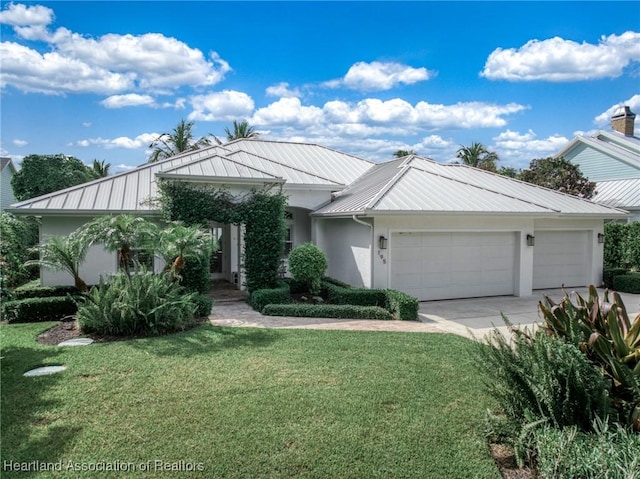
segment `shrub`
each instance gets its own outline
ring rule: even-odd
[[[80,291],[74,286],[57,286],[49,287],[37,286],[39,287],[23,288],[22,287],[14,289],[15,299],[38,298],[53,297],[60,296],[64,297],[68,294],[75,296],[80,295]]]
[[[601,422],[596,422],[593,433],[584,433],[573,427],[558,429],[547,426],[537,429],[534,433],[534,444],[538,477],[560,479],[588,478],[617,479],[632,479],[640,477],[640,458],[637,453],[640,449],[640,436],[620,426],[611,427]]]
[[[328,283],[345,288],[351,288],[352,286],[347,283],[344,282],[334,278],[328,276],[324,276],[321,281]]]
[[[282,304],[290,302],[290,290],[289,285],[284,281],[280,281],[278,288],[268,289],[262,289],[256,290],[251,293],[249,301],[254,310],[261,312],[267,304]]]
[[[77,306],[74,298],[70,296],[62,297],[56,297],[28,298],[3,302],[1,308],[3,320],[7,320],[9,323],[24,322],[59,321],[75,314],[77,310]]]
[[[290,253],[288,259],[289,268],[295,280],[307,283],[312,294],[319,295],[321,291],[321,280],[327,268],[327,262],[325,254],[316,246],[311,243],[304,243],[304,244],[294,247]]]
[[[297,294],[304,293],[308,292],[308,285],[306,282],[302,282],[293,278],[285,278],[284,280],[289,286],[290,290],[292,294]]]
[[[195,316],[199,318],[208,316],[211,314],[213,303],[213,299],[209,296],[201,294],[197,294],[192,297],[192,302],[196,305]]]
[[[31,272],[23,266],[26,261],[35,257],[29,249],[38,242],[38,222],[33,218],[19,218],[10,213],[2,212],[0,217],[0,293],[4,298],[9,289],[17,286],[37,276],[37,270]]]
[[[630,273],[626,274],[618,275],[613,278],[613,287],[616,291],[629,293],[640,294],[640,273]]]
[[[387,308],[393,316],[401,320],[407,320],[416,321],[418,318],[419,303],[417,298],[403,292],[392,290],[386,290],[385,292],[387,300]]]
[[[622,267],[624,263],[623,259],[624,253],[624,245],[627,233],[627,229],[626,224],[614,222],[606,223],[604,230],[605,238],[603,250],[605,268],[615,268]]]
[[[627,231],[623,249],[623,256],[625,265],[636,271],[640,270],[640,221],[636,221],[625,224]]]
[[[603,273],[603,281],[604,285],[608,288],[613,288],[614,282],[614,277],[625,274],[629,271],[625,268],[617,267],[613,267],[611,268],[604,268]]]
[[[366,319],[389,320],[393,319],[390,313],[381,307],[369,306],[340,305],[330,304],[268,304],[263,308],[262,313],[266,315],[277,316],[310,317],[327,318],[360,319]]]
[[[185,290],[167,274],[158,275],[147,271],[140,266],[135,273],[130,275],[120,272],[113,276],[109,283],[102,281],[90,291],[78,308],[77,317],[81,329],[86,332],[117,336],[140,335],[157,335],[181,330],[193,324],[197,306],[194,301],[195,293],[185,294]]]
[[[186,256],[184,266],[180,272],[181,279],[180,284],[188,291],[203,294],[207,294],[211,290],[209,267],[209,262],[208,258],[204,259],[192,256]]]
[[[386,307],[387,303],[387,298],[384,290],[359,288],[346,288],[327,282],[322,282],[322,288],[328,301],[333,304],[345,304],[365,306],[373,306]]]

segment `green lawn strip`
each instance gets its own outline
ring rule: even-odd
[[[440,334],[215,328],[208,324],[178,335],[70,348],[58,348],[39,345],[32,340],[47,325],[2,325],[2,432],[3,460],[74,463],[129,462],[137,465],[158,460],[167,463],[203,463],[205,472],[136,471],[126,477],[325,478],[393,477],[398,478],[499,478],[480,431],[484,409],[493,405],[481,392],[481,386],[468,355],[470,341],[456,336]],[[65,364],[69,369],[52,377],[24,378],[22,372],[43,364]],[[3,471],[2,477],[60,477],[58,472],[31,474]],[[89,471],[72,477],[95,477],[95,472]],[[101,473],[99,477],[124,477],[115,473]]]

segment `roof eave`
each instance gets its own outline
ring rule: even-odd
[[[139,216],[161,216],[162,212],[159,210],[133,210],[129,209],[115,210],[74,210],[52,209],[45,209],[41,208],[37,209],[29,208],[7,208],[6,211],[16,215],[25,216],[75,216],[92,217],[97,216],[112,215],[129,214]]]

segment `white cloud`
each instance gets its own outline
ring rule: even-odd
[[[619,77],[624,73],[624,69],[633,63],[640,61],[640,33],[629,31],[619,35],[603,36],[598,44],[580,43],[558,37],[541,41],[532,39],[520,48],[496,49],[489,56],[481,75],[492,80],[525,81],[576,81]]]
[[[160,135],[157,133],[144,133],[134,138],[131,138],[124,136],[111,139],[105,139],[101,137],[81,140],[75,143],[75,146],[85,147],[94,146],[99,146],[108,149],[122,148],[127,149],[134,149],[147,148]]]
[[[248,117],[253,112],[254,106],[254,100],[246,93],[230,90],[229,90],[190,97],[190,102],[194,110],[188,117],[189,120],[205,121],[230,121]]]
[[[92,126],[92,123],[90,122],[83,122],[82,125],[83,127],[88,128]]]
[[[231,69],[228,63],[213,51],[206,57],[199,49],[190,47],[182,41],[156,33],[133,35],[108,34],[95,38],[72,32],[63,27],[51,32],[46,28],[53,21],[53,10],[44,7],[17,5],[12,4],[0,13],[3,23],[11,25],[20,37],[31,40],[41,40],[48,44],[50,51],[42,53],[14,42],[2,42],[2,65],[3,75],[2,86],[11,85],[23,91],[60,94],[65,93],[87,93],[113,94],[139,89],[161,92],[184,86],[199,86],[213,85],[221,81]]]
[[[267,96],[283,98],[296,97],[300,97],[300,90],[297,88],[289,89],[289,83],[285,82],[281,82],[281,83],[267,87],[266,90],[266,94]]]
[[[155,102],[154,98],[148,95],[132,94],[126,94],[122,95],[113,95],[100,102],[105,108],[114,109],[132,106],[154,106]]]
[[[623,106],[628,106],[636,115],[640,114],[640,94],[636,94],[630,98],[618,104],[612,106],[602,113],[594,118],[594,122],[597,127],[601,129],[610,129],[611,117]],[[640,121],[637,116],[635,124],[635,135],[640,136]]]
[[[520,168],[526,168],[532,159],[552,156],[568,143],[569,139],[560,135],[553,135],[543,139],[538,139],[536,134],[531,130],[525,133],[516,132],[516,131],[507,130],[492,139],[495,143],[494,148],[501,160],[500,166],[514,166]]]
[[[251,118],[250,123],[260,126],[285,125],[300,127],[307,127],[321,122],[323,118],[322,110],[314,106],[303,106],[298,98],[282,98],[277,101],[265,107],[258,109]]]
[[[434,76],[434,72],[432,72],[423,67],[415,68],[395,62],[381,62],[376,61],[369,63],[363,62],[359,62],[351,66],[346,74],[343,78],[327,81],[322,85],[329,88],[336,88],[342,86],[351,89],[361,91],[373,91],[388,90],[400,84],[410,85],[422,81],[428,80]]]
[[[15,139],[11,142],[16,146],[19,147],[23,147],[28,145],[28,142],[24,140],[19,139]]]

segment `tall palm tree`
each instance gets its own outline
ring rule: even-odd
[[[155,241],[158,229],[156,225],[142,218],[124,214],[116,216],[101,216],[84,225],[78,233],[80,238],[87,244],[102,243],[108,252],[118,252],[119,265],[128,276],[130,272],[129,267],[132,256],[133,247],[149,248]]]
[[[402,149],[395,151],[392,156],[396,158],[402,158],[406,156],[412,155],[416,155],[417,154],[414,149],[409,150],[405,150]]]
[[[457,152],[457,158],[461,159],[463,164],[479,168],[487,171],[496,172],[497,170],[496,164],[499,160],[498,155],[494,152],[489,151],[485,146],[478,142],[473,142],[471,146],[465,146],[461,145]]]
[[[177,222],[174,222],[159,233],[158,239],[156,245],[156,249],[166,262],[175,276],[179,275],[185,264],[185,257],[192,256],[200,258],[207,257],[210,255],[212,241],[211,234],[195,226],[186,226]]]
[[[149,159],[149,163],[153,163],[180,153],[205,147],[211,144],[210,139],[206,137],[202,137],[196,140],[193,135],[192,130],[194,125],[194,121],[186,122],[183,118],[171,133],[164,133],[159,136],[148,146],[154,150]]]
[[[234,120],[232,125],[233,127],[233,132],[229,128],[225,128],[225,132],[227,136],[227,140],[230,141],[243,138],[251,138],[258,137],[259,133],[255,129],[255,128],[248,123],[246,119],[239,122]]]
[[[69,273],[73,277],[75,286],[78,290],[83,292],[87,290],[87,285],[83,279],[79,276],[79,268],[81,263],[85,260],[89,244],[81,238],[73,234],[66,237],[56,236],[49,237],[45,242],[33,248],[40,253],[39,259],[27,261],[24,266],[39,265],[58,271],[64,271]]]
[[[93,175],[97,178],[103,178],[109,176],[109,169],[112,165],[109,163],[105,164],[105,160],[99,161],[96,159],[93,160],[92,171]]]

